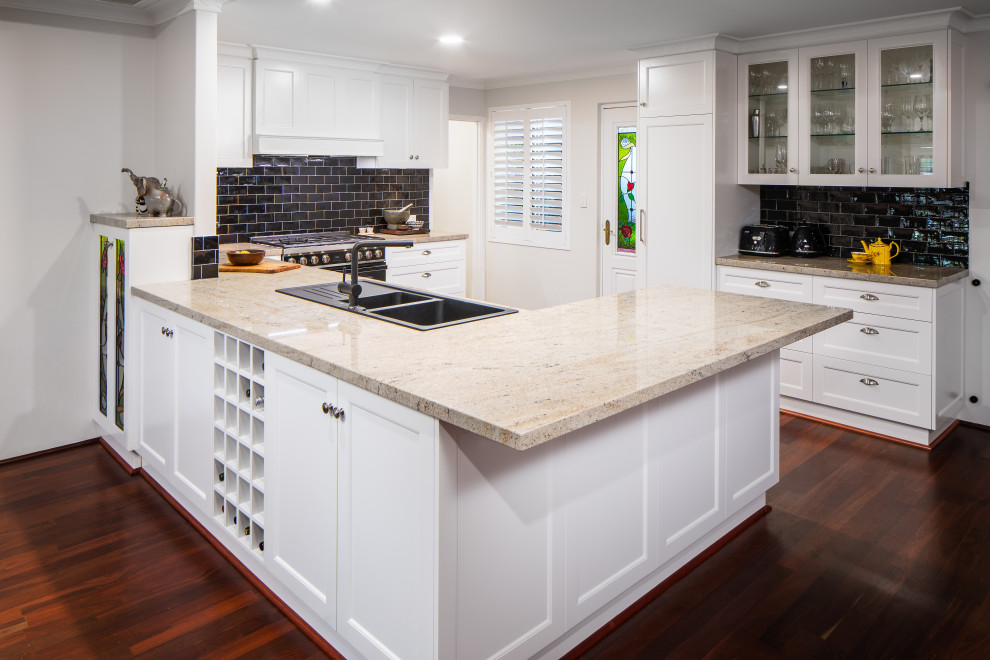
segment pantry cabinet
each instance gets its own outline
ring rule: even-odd
[[[951,29],[923,33],[739,56],[739,184],[774,184],[933,187],[956,187],[964,184],[962,149],[963,61],[963,37]]]

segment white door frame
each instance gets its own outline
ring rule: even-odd
[[[467,292],[468,297],[480,300],[485,300],[485,272],[486,250],[485,202],[487,195],[485,180],[486,118],[482,116],[450,114],[447,121],[457,121],[472,122],[478,124],[477,137],[477,147],[478,161],[476,170],[477,184],[477,200],[472,223],[472,232],[468,239],[473,249],[471,250],[472,258],[471,270],[472,290]]]
[[[614,102],[600,104],[599,113],[599,147],[598,168],[599,190],[599,207],[596,225],[597,265],[596,289],[599,296],[604,295],[604,265],[606,247],[602,240],[602,219],[608,216],[614,215],[614,209],[610,207],[611,189],[616,184],[614,180],[606,181],[603,162],[606,150],[604,129],[605,125],[604,114],[606,110],[620,108],[637,108],[636,100],[626,102]],[[618,223],[615,219],[614,224],[617,233]],[[639,267],[638,261],[634,261],[635,267]],[[637,277],[637,285],[641,280]],[[641,249],[637,244],[637,250]],[[637,199],[637,209],[639,207]]]

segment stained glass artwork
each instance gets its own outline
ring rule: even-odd
[[[108,292],[107,288],[109,251],[111,244],[107,237],[101,235],[99,238],[100,258],[99,320],[99,379],[98,400],[100,413],[106,416],[108,401],[107,376],[108,341]]]
[[[125,242],[118,239],[116,243],[116,261],[115,265],[116,281],[116,299],[115,318],[116,322],[115,347],[115,425],[124,431],[124,365],[125,295]]]
[[[618,128],[617,143],[617,164],[618,180],[617,203],[617,251],[624,253],[636,253],[636,203],[635,199],[636,173],[636,129],[631,127]]]

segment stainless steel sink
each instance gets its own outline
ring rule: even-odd
[[[279,289],[277,292],[362,315],[420,330],[427,330],[514,313],[515,309],[408,289],[378,282],[361,281],[362,293],[355,307],[349,307],[347,297],[336,289],[336,283],[328,283]]]

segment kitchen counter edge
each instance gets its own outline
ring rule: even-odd
[[[867,270],[871,266],[860,266],[856,270],[845,258],[820,257],[811,259],[796,257],[767,257],[736,254],[715,258],[716,265],[821,276],[932,288],[939,288],[969,276],[968,269],[892,263],[889,273],[871,272]]]

